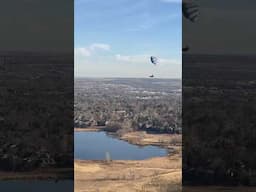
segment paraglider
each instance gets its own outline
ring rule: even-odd
[[[158,61],[158,59],[156,57],[152,56],[150,58],[152,64],[157,65]]]
[[[158,64],[158,60],[157,57],[151,56],[150,59],[151,63],[156,66]],[[154,76],[153,74],[148,77],[152,78],[154,77]]]
[[[183,0],[182,5],[182,13],[185,18],[191,22],[193,22],[193,23],[197,21],[199,14],[199,6],[196,2],[196,0]],[[183,50],[181,51],[185,52],[189,51],[189,47],[187,46],[181,49]]]

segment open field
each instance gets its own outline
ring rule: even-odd
[[[152,145],[159,146],[167,148],[172,147],[176,147],[181,146],[182,142],[182,135],[180,134],[150,134],[143,131],[138,131],[134,132],[130,132],[125,134],[120,137],[120,139],[124,140],[132,144],[144,146],[145,145]]]
[[[140,161],[124,160],[126,161],[118,160],[108,162],[104,161],[76,160],[74,165],[75,173],[75,192],[114,192],[118,191],[127,192],[141,192],[148,191],[152,192],[171,191],[181,191],[181,160],[180,153],[172,156],[166,157],[158,157],[150,159]]]

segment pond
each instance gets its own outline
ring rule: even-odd
[[[130,144],[128,142],[117,139],[109,136],[104,132],[75,132],[74,135],[75,153],[74,155],[75,159],[88,160],[102,160],[106,159],[107,152],[112,160],[141,160],[153,157],[160,156],[167,156],[167,150],[159,147],[153,146],[146,146],[142,147]]]

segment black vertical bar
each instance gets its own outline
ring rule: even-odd
[[[256,86],[255,82],[256,72],[256,49],[255,42],[256,38],[255,19],[255,12],[256,4],[252,1],[187,1],[183,0],[183,44],[189,45],[189,50],[183,51],[183,170],[183,191],[224,191],[228,189],[234,191],[255,191],[256,181],[256,123],[255,119],[256,105]],[[198,12],[199,12],[197,21],[192,21],[189,19],[191,2],[197,5]]]
[[[74,31],[73,27],[74,19],[74,9],[73,0],[63,0],[25,1],[13,0],[2,2],[0,8],[0,20],[1,24],[0,45],[0,54],[4,64],[5,70],[0,70],[0,191],[60,191],[62,192],[73,191],[73,85],[74,79],[73,75],[74,61],[73,47]],[[50,57],[55,57],[56,63],[52,63]]]

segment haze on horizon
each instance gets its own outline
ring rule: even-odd
[[[125,77],[146,78],[153,73],[156,78],[181,78],[182,65],[181,62],[182,58],[181,47],[182,34],[181,27],[181,0],[111,0],[107,1],[93,0],[77,0],[75,3],[75,77]],[[159,58],[159,63],[156,67],[150,63],[150,56],[152,55]]]

